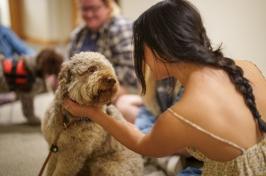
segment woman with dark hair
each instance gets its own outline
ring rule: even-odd
[[[166,0],[158,3],[142,14],[134,23],[134,46],[135,70],[145,94],[146,86],[144,75],[144,64],[148,65],[154,75],[158,80],[167,77],[174,77],[181,82],[185,89],[183,96],[180,100],[161,114],[150,133],[144,134],[138,131],[134,126],[116,121],[100,111],[96,107],[80,106],[69,100],[65,100],[64,107],[75,116],[86,116],[102,126],[123,144],[134,151],[148,156],[164,156],[175,153],[184,148],[192,155],[204,162],[203,175],[266,175],[266,126],[265,122],[266,112],[266,81],[259,69],[250,62],[232,59],[224,57],[220,49],[214,50],[208,38],[199,13],[194,6],[184,0]]]

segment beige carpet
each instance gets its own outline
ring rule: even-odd
[[[0,176],[35,176],[37,175],[48,152],[48,147],[42,135],[39,127],[32,127],[25,124],[25,120],[22,114],[20,102],[16,102],[6,105],[0,106]],[[53,96],[52,94],[43,94],[36,97],[35,101],[36,113],[38,116],[42,117],[47,107],[51,101]]]

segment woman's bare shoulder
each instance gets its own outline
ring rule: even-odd
[[[245,77],[250,81],[253,88],[253,92],[255,96],[256,100],[256,103],[260,113],[261,113],[265,120],[266,114],[265,108],[266,106],[266,92],[265,94],[266,86],[266,79],[265,77],[258,67],[253,63],[249,61],[237,61],[236,63],[243,69]]]
[[[235,60],[236,64],[242,68],[244,72],[244,73],[249,74],[247,73],[252,73],[257,76],[265,78],[265,77],[261,70],[260,69],[254,62],[246,60]]]
[[[200,125],[204,125],[210,115],[211,117],[213,113],[214,113],[215,105],[211,98],[209,96],[205,91],[205,90],[200,92],[200,90],[194,91],[195,90],[188,91],[190,90],[185,90],[185,92],[182,98],[171,107],[173,111],[180,115],[181,116],[186,120],[196,123]]]
[[[259,81],[259,82],[263,81],[264,82],[266,81],[265,78],[264,74],[262,72],[256,64],[251,61],[243,60],[235,60],[236,64],[242,68],[244,72],[244,76],[248,79],[253,82],[255,81],[255,82]]]

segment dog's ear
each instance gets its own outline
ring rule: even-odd
[[[68,88],[67,84],[71,81],[71,77],[70,66],[68,62],[66,62],[61,65],[61,69],[59,73],[58,80],[59,78],[59,89],[61,89],[61,91],[64,95],[67,91],[67,86]]]

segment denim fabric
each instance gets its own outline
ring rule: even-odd
[[[13,58],[17,56],[23,56],[21,55],[28,56],[33,56],[35,53],[35,51],[29,47],[17,37],[17,35],[8,28],[1,25],[0,26],[0,53],[4,55],[7,58]]]
[[[180,172],[177,176],[200,176],[202,172],[200,169],[192,167],[187,167],[187,168]]]
[[[141,106],[139,113],[137,115],[135,122],[136,127],[144,133],[148,133],[152,127],[156,120],[156,118],[144,105],[142,108]],[[174,97],[174,102],[172,99],[172,103],[167,105],[168,106],[167,108],[172,105],[172,104],[180,99],[183,94],[184,90],[184,88],[182,87],[175,98]],[[162,101],[162,99],[166,99],[164,100],[168,99],[169,101],[169,97],[165,96],[162,96],[162,93],[160,96]],[[161,93],[156,93],[159,94]]]
[[[151,112],[143,106],[144,107],[141,107],[139,112],[135,121],[135,125],[138,129],[144,133],[148,133],[151,129],[156,119],[155,118]]]

